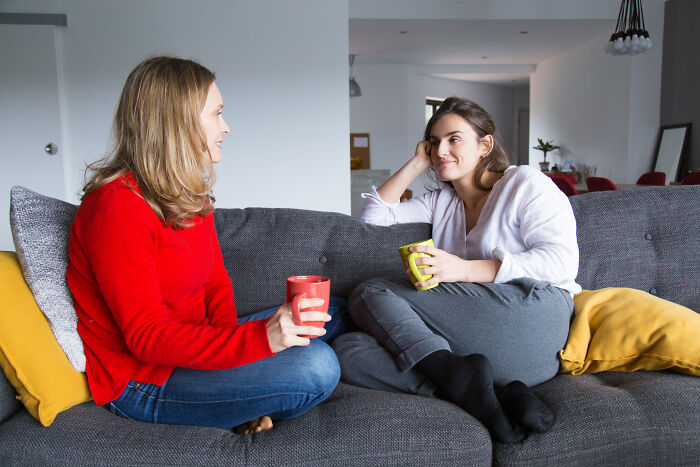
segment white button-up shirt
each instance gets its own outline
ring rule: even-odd
[[[433,240],[436,247],[467,260],[488,259],[499,259],[502,263],[494,282],[501,283],[520,277],[527,277],[542,281],[567,290],[573,294],[580,292],[581,288],[575,281],[578,271],[579,254],[576,233],[576,223],[572,208],[565,194],[545,175],[530,166],[510,166],[495,184],[489,194],[475,226],[467,235],[463,202],[451,186],[447,186],[414,199],[392,204],[383,201],[373,185],[371,193],[362,193],[367,201],[360,215],[363,222],[379,225],[390,225],[398,223],[423,222],[432,224]]]

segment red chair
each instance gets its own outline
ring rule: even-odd
[[[660,186],[665,185],[665,181],[666,175],[664,172],[648,172],[640,176],[636,183],[638,185],[658,185]]]
[[[555,172],[551,172],[547,174],[547,175],[553,178],[555,177],[564,178],[568,180],[572,185],[576,185],[578,183],[576,177],[568,173]]]
[[[604,177],[588,177],[586,181],[588,192],[601,191],[608,191],[617,190],[617,187],[611,180]]]
[[[700,171],[686,175],[682,181],[682,185],[700,185]]]
[[[575,183],[572,183],[571,179],[575,181],[575,179],[573,176],[559,175],[550,175],[554,183],[560,188],[562,192],[568,196],[579,195],[575,187]]]

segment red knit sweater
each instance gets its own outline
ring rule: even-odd
[[[124,176],[89,194],[80,205],[71,228],[67,277],[78,318],[78,331],[83,341],[87,360],[86,371],[90,390],[96,403],[102,405],[119,398],[129,380],[160,385],[166,381],[175,367],[209,370],[236,367],[272,355],[264,321],[249,322],[238,326],[231,281],[225,270],[212,215],[194,220],[196,225],[178,230],[166,226],[143,199],[128,187],[127,183],[134,184],[132,176]]]

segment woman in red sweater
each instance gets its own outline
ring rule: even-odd
[[[247,427],[256,431],[272,428],[271,419],[292,419],[324,400],[336,386],[340,372],[337,358],[326,342],[342,332],[344,303],[332,300],[328,315],[314,311],[301,312],[305,321],[331,321],[325,328],[294,325],[290,303],[238,321],[232,291],[214,227],[212,187],[215,179],[213,163],[220,161],[222,137],[230,131],[222,116],[223,103],[213,72],[192,61],[169,57],[153,57],[139,64],[130,74],[123,89],[114,120],[115,147],[111,154],[89,167],[91,175],[71,229],[67,277],[78,317],[78,329],[86,351],[88,383],[95,402],[124,417],[156,423],[201,425],[231,428],[251,420]],[[321,299],[301,300],[302,309],[321,304]],[[302,335],[320,336],[313,340]]]

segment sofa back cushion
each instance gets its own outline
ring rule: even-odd
[[[577,220],[577,231],[580,253],[579,273],[576,281],[585,289],[593,290],[608,287],[628,287],[642,290],[700,312],[700,204],[700,186],[667,186],[590,193],[569,198]]]
[[[216,227],[226,267],[232,280],[237,310],[242,317],[255,311],[281,305],[285,299],[286,278],[295,275],[322,275],[331,278],[331,295],[347,298],[354,287],[363,280],[378,276],[404,274],[397,250],[402,245],[431,238],[430,224],[407,224],[384,227],[367,225],[349,216],[336,213],[290,209],[248,208],[244,209],[217,209],[215,213]]]
[[[216,224],[226,266],[232,279],[239,315],[244,316],[254,311],[281,304],[285,297],[285,278],[299,274],[325,275],[332,279],[332,295],[347,297],[354,287],[365,279],[382,275],[404,273],[395,251],[399,246],[432,237],[429,224],[407,224],[384,227],[365,225],[353,218],[337,213],[268,208],[220,209],[215,210]],[[627,191],[597,192],[570,198],[576,216],[580,257],[578,281],[584,289],[597,289],[607,287],[628,287],[642,290],[700,312],[700,221],[697,208],[700,204],[700,186],[645,187]]]

